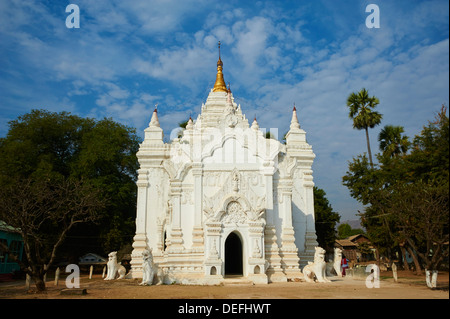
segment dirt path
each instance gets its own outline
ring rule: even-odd
[[[367,288],[364,279],[331,277],[332,283],[313,283],[299,282],[273,283],[265,285],[236,284],[216,286],[191,286],[177,285],[139,286],[139,281],[130,279],[111,281],[104,281],[99,274],[90,279],[86,276],[81,276],[80,287],[87,289],[87,294],[82,296],[66,296],[60,294],[61,290],[66,288],[63,279],[57,288],[52,281],[47,282],[47,291],[43,293],[25,292],[24,282],[12,282],[0,283],[0,299],[7,299],[449,299],[449,282],[448,273],[441,273],[438,278],[438,289],[430,289],[426,287],[424,276],[399,275],[399,281],[395,283],[389,273],[381,273],[380,288]]]

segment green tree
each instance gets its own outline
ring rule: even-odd
[[[410,143],[407,136],[403,135],[404,131],[403,127],[399,126],[387,125],[380,131],[378,139],[380,150],[382,151],[384,156],[388,157],[394,157],[402,154],[406,154],[409,147]]]
[[[93,126],[83,132],[80,148],[78,155],[70,164],[71,176],[88,179],[103,192],[104,196],[110,198],[101,222],[101,227],[94,225],[80,229],[81,235],[85,236],[85,246],[92,246],[93,242],[91,234],[100,234],[97,243],[101,245],[104,252],[108,252],[119,249],[123,245],[132,241],[135,229],[136,199],[136,183],[138,164],[136,155],[139,145],[139,140],[135,133],[135,130],[115,122],[111,119],[105,119],[95,122]],[[80,238],[69,239],[68,244],[74,247],[79,247]]]
[[[186,128],[189,121],[189,118],[188,120],[178,123],[178,125],[181,129],[178,131],[177,136],[179,138],[181,138],[183,135],[183,133]]]
[[[377,170],[371,167],[369,163],[368,159],[365,155],[359,155],[352,159],[354,160],[348,163],[348,170],[343,178],[343,183],[349,190],[352,197],[356,199],[364,205],[370,204],[372,200],[374,195],[380,187],[379,175],[377,174]]]
[[[352,196],[365,205],[364,212],[360,213],[362,225],[367,229],[367,235],[383,256],[392,257],[396,251],[402,253],[405,249],[412,253],[416,267],[416,271],[421,272],[421,263],[430,269],[437,268],[442,261],[448,254],[448,225],[449,156],[449,120],[444,106],[434,120],[424,127],[421,133],[415,137],[409,154],[390,156],[383,154],[378,155],[380,164],[376,169],[370,166],[365,156],[359,156],[349,163],[349,169],[343,179],[344,185],[348,187]]]
[[[362,229],[356,228],[358,229],[354,229],[347,223],[342,223],[344,224],[340,224],[337,229],[338,235],[337,235],[339,239],[344,239],[354,235],[360,234],[364,234],[364,232]]]
[[[21,267],[34,281],[39,292],[45,290],[44,276],[56,260],[57,253],[66,237],[75,225],[82,223],[98,221],[100,211],[105,205],[106,199],[102,197],[98,189],[83,180],[67,179],[62,177],[54,178],[49,177],[37,179],[29,178],[20,178],[16,180],[10,180],[0,188],[0,219],[18,230],[23,239],[26,258],[21,262],[6,245],[0,242],[0,250],[5,252],[14,260],[18,262]]]
[[[396,185],[389,203],[389,210],[391,214],[395,214],[398,229],[408,245],[418,254],[428,270],[438,270],[445,257],[448,257],[449,223],[448,215],[449,201],[449,192],[448,187],[434,184],[433,182],[425,183],[419,180],[414,183]]]
[[[136,209],[136,182],[138,165],[136,153],[140,144],[134,130],[110,119],[97,120],[79,117],[66,112],[55,113],[44,110],[32,110],[31,112],[9,122],[9,130],[6,137],[0,139],[0,187],[5,187],[22,180],[32,179],[34,184],[46,181],[81,181],[98,193],[98,198],[108,198],[104,208],[98,213],[97,223],[76,223],[66,234],[59,250],[68,253],[70,258],[75,259],[88,251],[102,253],[118,249],[124,244],[131,241],[134,234],[134,224]]]
[[[270,131],[269,129],[268,131],[266,131],[265,135],[264,135],[266,139],[276,139],[275,135],[271,132]]]
[[[338,225],[338,237],[339,239],[343,239],[349,237],[351,232],[351,227],[349,224],[345,223]]]
[[[371,246],[368,242],[362,242],[358,244],[358,249],[361,254],[362,260],[363,261],[367,261],[373,258],[373,252]]]
[[[336,225],[340,220],[340,216],[338,213],[334,212],[331,205],[326,197],[325,191],[315,186],[313,190],[314,196],[315,226],[316,230],[317,238],[319,245],[328,251],[332,251],[336,237],[336,233],[335,229]]]
[[[448,185],[449,181],[449,118],[447,114],[447,108],[443,105],[441,109],[436,115],[434,121],[429,121],[428,125],[424,126],[420,134],[415,137],[413,141],[411,153],[406,159],[405,165],[410,167],[409,176],[414,180],[421,180],[426,181],[433,180],[442,185]]]
[[[189,120],[188,120],[181,122],[178,124],[180,128],[186,129],[187,123],[188,125]]]
[[[368,153],[370,164],[373,168],[373,163],[368,129],[373,128],[381,123],[382,115],[374,110],[379,103],[379,99],[374,96],[370,98],[368,92],[364,87],[360,92],[356,93],[351,93],[347,100],[347,105],[350,109],[349,118],[353,120],[353,128],[360,130],[365,130],[366,134],[366,139],[367,143]]]

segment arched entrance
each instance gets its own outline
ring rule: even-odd
[[[243,276],[243,252],[241,239],[239,237],[235,232],[230,233],[225,242],[225,276]]]

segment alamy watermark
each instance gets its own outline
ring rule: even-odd
[[[70,13],[67,17],[65,23],[67,28],[71,29],[72,28],[80,28],[80,10],[78,5],[74,4],[68,4],[66,8],[65,13]]]
[[[371,29],[372,28],[380,28],[380,10],[378,5],[374,4],[370,4],[366,6],[365,12],[370,13],[366,18],[365,23],[367,28]],[[67,17],[65,23],[67,28],[71,29],[72,28],[80,28],[80,10],[78,5],[74,4],[70,4],[66,6],[65,12],[70,13]]]
[[[366,266],[365,272],[370,272],[370,273],[366,278],[365,283],[367,288],[371,289],[372,288],[380,288],[380,272],[379,267],[375,264],[370,264]]]
[[[370,4],[366,6],[366,13],[370,13],[366,18],[366,19],[365,23],[367,28],[371,29],[372,28],[380,28],[380,10],[377,4]]]
[[[78,265],[74,264],[69,264],[68,266],[67,264],[65,271],[66,273],[70,272],[70,273],[66,278],[66,279],[65,283],[67,288],[80,288],[80,269]]]

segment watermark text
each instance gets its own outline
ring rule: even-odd
[[[380,28],[380,10],[377,4],[368,4],[366,8],[366,13],[370,13],[367,17],[365,23],[367,28],[371,29],[372,28]]]
[[[67,28],[71,29],[72,28],[80,28],[80,10],[78,5],[74,4],[68,4],[66,8],[65,13],[70,13],[67,17],[65,23]]]

